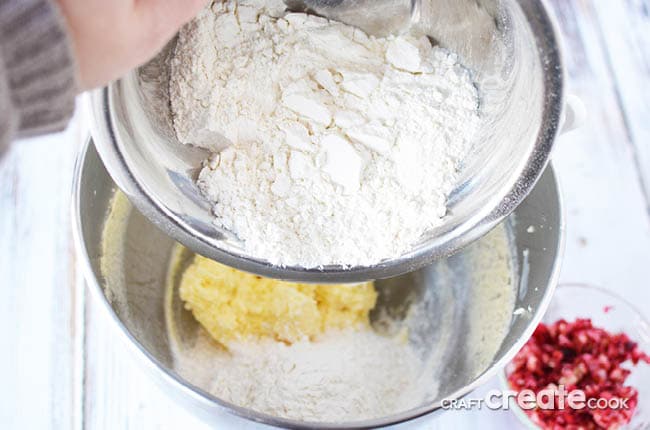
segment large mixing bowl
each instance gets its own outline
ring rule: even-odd
[[[114,180],[146,217],[190,249],[225,264],[265,276],[314,282],[333,281],[350,282],[390,277],[415,270],[442,256],[447,256],[482,236],[516,208],[531,190],[544,171],[558,129],[563,107],[564,80],[558,37],[553,21],[542,0],[423,0],[417,24],[438,43],[459,53],[463,62],[471,69],[481,95],[480,108],[483,124],[474,142],[474,150],[462,165],[461,176],[448,200],[448,214],[441,226],[428,232],[405,254],[372,266],[354,267],[331,266],[309,270],[299,267],[279,267],[248,253],[233,233],[214,226],[209,204],[200,193],[194,182],[206,152],[180,144],[172,128],[168,89],[169,75],[168,58],[175,45],[173,40],[156,59],[122,79],[92,94],[88,101],[94,118],[93,136],[100,154]]]
[[[397,300],[412,282],[419,280],[423,289],[433,298],[423,314],[424,323],[418,335],[419,341],[435,351],[441,372],[435,380],[421,380],[424,385],[440,384],[436,396],[405,412],[364,422],[312,424],[273,417],[235,406],[213,396],[194,386],[174,371],[173,334],[169,329],[165,302],[168,268],[175,242],[135,210],[118,210],[111,202],[117,189],[92,145],[88,144],[78,162],[75,186],[75,235],[79,259],[85,270],[88,287],[106,310],[151,375],[175,400],[209,422],[222,427],[227,423],[240,427],[248,420],[283,426],[311,428],[342,428],[373,427],[403,422],[440,410],[442,399],[461,397],[483,383],[509,362],[531,334],[548,305],[557,280],[564,233],[559,194],[553,171],[549,167],[532,192],[503,224],[509,235],[512,288],[508,282],[501,284],[514,300],[507,310],[499,333],[490,332],[494,321],[504,311],[489,306],[478,308],[472,306],[477,293],[472,276],[478,269],[468,250],[483,243],[483,239],[449,258],[439,260],[407,276],[381,281],[386,301]],[[490,338],[480,354],[476,350],[477,339]],[[484,291],[483,296],[494,296],[499,290],[499,284]]]

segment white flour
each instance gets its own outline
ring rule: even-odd
[[[197,182],[205,195],[214,205],[215,222],[237,234],[249,253],[276,264],[314,267],[328,264],[367,265],[406,253],[425,231],[439,224],[446,213],[446,199],[457,178],[457,168],[468,151],[479,122],[477,91],[468,72],[461,66],[453,53],[431,46],[427,38],[411,36],[372,39],[353,27],[302,14],[291,13],[274,19],[253,0],[214,4],[181,32],[172,66],[171,97],[175,128],[181,142],[219,150],[227,140],[233,145],[207,162]]]
[[[417,380],[423,363],[407,343],[381,336],[369,330],[363,331],[347,330],[329,332],[316,342],[303,341],[289,346],[283,343],[270,340],[230,345],[230,352],[215,353],[215,347],[205,334],[201,333],[198,343],[189,355],[192,359],[178,363],[176,367],[180,374],[194,382],[197,375],[210,378],[202,383],[213,395],[237,405],[275,416],[305,421],[338,422],[375,418],[406,410],[424,401],[425,393]],[[196,363],[205,363],[209,370],[204,370]]]
[[[404,288],[408,297],[394,302],[395,309],[379,303],[373,326],[382,332],[395,333],[397,337],[384,337],[372,331],[332,331],[314,342],[303,342],[291,346],[271,341],[241,343],[233,347],[231,354],[218,346],[201,327],[188,327],[185,318],[192,317],[178,312],[183,307],[173,306],[175,270],[170,271],[166,303],[168,331],[174,359],[174,370],[186,380],[220,398],[246,408],[285,418],[334,423],[384,417],[431,402],[449,391],[449,386],[439,386],[441,380],[460,364],[469,373],[478,376],[489,366],[500,347],[511,321],[515,298],[511,249],[505,228],[500,226],[462,252],[464,256],[436,262],[429,280],[430,286],[422,296],[408,284],[390,287]],[[177,263],[183,254],[177,254],[172,259],[172,268],[179,267]],[[465,354],[458,357],[456,341],[460,341]],[[403,343],[399,335],[406,332],[409,338],[408,344]],[[450,264],[460,257],[466,264]],[[407,314],[403,321],[399,315]]]

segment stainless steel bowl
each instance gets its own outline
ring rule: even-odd
[[[354,267],[331,266],[309,270],[299,267],[278,267],[247,253],[242,244],[232,233],[218,228],[213,224],[209,205],[200,194],[194,183],[201,161],[208,155],[201,150],[179,144],[171,125],[168,88],[169,75],[168,58],[174,47],[173,40],[154,61],[105,88],[94,92],[88,99],[94,120],[93,134],[98,150],[112,177],[143,214],[168,234],[194,251],[231,266],[265,276],[302,281],[329,281],[352,282],[396,276],[422,267],[440,257],[449,255],[482,236],[516,208],[530,191],[544,171],[558,129],[563,107],[564,78],[558,38],[553,19],[541,0],[422,0],[417,25],[441,45],[460,53],[463,62],[472,69],[481,94],[482,129],[475,142],[475,149],[462,166],[461,177],[448,201],[448,214],[440,227],[430,231],[407,253],[372,266]]]
[[[169,261],[176,242],[135,210],[129,210],[123,220],[106,234],[107,242],[101,242],[108,214],[113,209],[111,217],[118,216],[111,202],[117,188],[92,145],[87,145],[78,161],[74,192],[75,238],[80,261],[83,266],[89,289],[102,304],[153,379],[176,401],[214,425],[241,425],[247,420],[297,428],[342,428],[373,427],[403,422],[438,411],[444,398],[458,398],[470,392],[499,371],[515,354],[531,334],[548,305],[558,277],[564,232],[560,198],[554,174],[550,166],[532,192],[505,222],[510,238],[514,271],[513,283],[516,311],[508,325],[509,314],[505,317],[504,332],[490,343],[491,352],[478,361],[472,353],[474,335],[483,333],[471,331],[475,317],[489,322],[496,311],[487,307],[480,316],[473,313],[470,305],[476,292],[470,276],[476,268],[469,256],[473,245],[449,258],[440,260],[406,277],[382,281],[389,301],[399,300],[412,279],[420,277],[422,286],[435,297],[426,313],[426,329],[419,333],[420,340],[432,348],[440,349],[440,365],[444,371],[439,379],[440,387],[437,396],[409,411],[364,422],[311,424],[281,419],[231,405],[194,386],[174,372],[171,339],[166,320],[165,299]],[[449,335],[441,339],[443,331]]]

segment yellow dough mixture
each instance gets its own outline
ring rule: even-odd
[[[369,311],[375,306],[377,294],[372,283],[325,285],[292,283],[261,277],[234,269],[197,255],[181,277],[180,296],[186,307],[215,340],[226,346],[232,342],[266,337],[289,343],[313,338],[329,329],[341,329],[369,324]]]

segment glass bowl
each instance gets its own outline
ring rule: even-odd
[[[642,351],[650,354],[650,324],[641,311],[632,304],[617,294],[607,289],[583,284],[564,284],[558,286],[550,305],[542,320],[546,324],[551,324],[560,319],[564,319],[570,322],[580,318],[588,318],[592,320],[594,326],[606,329],[609,333],[626,333],[631,340],[637,343]],[[639,399],[636,411],[631,421],[623,428],[638,429],[650,428],[650,365],[639,362],[637,366],[625,365],[628,369],[633,370],[624,384],[634,386],[639,392]],[[510,409],[525,427],[531,429],[541,428],[532,421],[526,413],[514,401],[510,401]],[[500,374],[500,381],[504,390],[510,390],[505,368]]]

